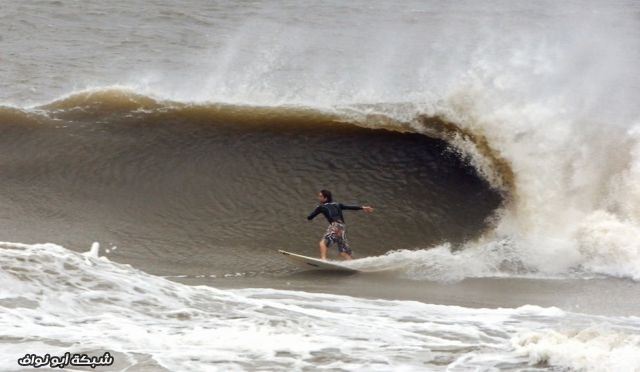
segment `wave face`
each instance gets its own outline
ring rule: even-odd
[[[150,269],[163,274],[182,274],[174,265],[190,268],[204,267],[216,274],[247,272],[269,275],[287,267],[273,252],[277,248],[316,253],[316,243],[325,229],[325,221],[308,222],[305,217],[316,207],[315,195],[320,188],[329,188],[344,203],[368,203],[377,206],[380,212],[366,218],[360,213],[346,213],[347,220],[353,223],[349,233],[358,256],[380,255],[390,250],[430,246],[444,242],[460,245],[484,232],[502,197],[444,142],[414,133],[360,127],[339,114],[299,108],[271,108],[166,102],[116,89],[78,94],[29,111],[3,109],[7,119],[0,128],[0,150],[4,159],[3,175],[8,181],[2,191],[11,239],[22,241],[56,241],[71,246],[83,246],[95,240],[126,248],[117,253],[128,263],[155,258]]]

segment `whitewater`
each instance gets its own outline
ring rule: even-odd
[[[542,370],[549,366],[575,369],[624,370],[639,363],[637,350],[640,345],[640,319],[590,316],[534,306],[525,306],[514,309],[472,309],[407,301],[367,300],[344,296],[264,289],[220,290],[207,286],[188,286],[146,274],[129,266],[115,263],[100,255],[97,243],[88,253],[75,253],[53,244],[33,245],[2,243],[2,281],[8,285],[2,292],[3,313],[0,319],[4,337],[15,343],[3,343],[2,366],[12,366],[14,356],[25,350],[35,353],[60,353],[79,346],[86,351],[109,349],[118,362],[113,368],[124,371],[133,366],[143,370],[242,370],[258,368],[296,370],[311,368],[356,370],[466,370],[515,369]]]

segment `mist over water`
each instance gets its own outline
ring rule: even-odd
[[[576,289],[602,282],[603,293],[618,293],[612,304],[622,303],[626,314],[639,307],[632,294],[640,278],[640,5],[633,1],[520,2],[6,2],[0,9],[0,237],[7,242],[2,250],[2,276],[26,287],[35,325],[39,315],[54,313],[46,297],[59,294],[42,283],[64,279],[64,273],[40,281],[21,255],[49,264],[74,259],[88,282],[110,282],[116,295],[129,290],[120,288],[119,274],[144,281],[144,274],[105,260],[97,266],[77,257],[94,240],[111,259],[157,275],[185,277],[197,285],[307,289],[335,293],[428,300],[440,286],[451,292],[442,302],[485,307],[495,291],[506,294],[491,305],[513,306],[508,296],[517,296],[519,304],[556,304],[561,298],[599,298],[600,294]],[[432,351],[452,346],[445,341],[438,346],[416,336],[425,330],[404,326],[442,321],[441,336],[463,318],[479,316],[466,334],[484,334],[450,355],[383,352],[386,361],[363,352],[355,360],[341,359],[333,368],[351,369],[406,365],[407,368],[423,368],[416,360],[429,360],[430,369],[448,366],[519,369],[532,362],[534,368],[624,370],[637,364],[637,324],[633,318],[582,318],[574,313],[562,313],[573,324],[564,328],[546,308],[470,313],[449,319],[436,308],[419,308],[431,315],[415,320],[411,302],[397,305],[408,312],[388,324],[408,333],[396,340],[404,352],[414,346]],[[373,215],[348,214],[349,235],[357,257],[354,266],[371,269],[392,269],[380,278],[301,277],[288,263],[271,253],[281,248],[312,255],[324,224],[304,220],[318,188],[329,187],[344,202],[374,204],[378,209]],[[349,297],[280,293],[269,288],[233,292],[194,289],[152,277],[148,292],[139,294],[139,301],[160,288],[182,294],[172,311],[154,305],[121,316],[133,323],[159,329],[175,324],[170,318],[156,324],[151,312],[176,311],[182,305],[198,315],[200,298],[214,296],[206,306],[220,303],[254,320],[257,327],[282,321],[291,309],[282,309],[287,298],[306,310],[315,301],[333,309],[355,302],[384,319],[389,303],[370,303]],[[273,368],[304,368],[335,352],[329,349],[245,350],[227,368],[245,369],[257,366],[244,360],[257,352],[265,360],[277,361]],[[145,346],[152,368],[206,369],[210,359],[189,362],[189,356],[177,355],[174,364],[148,351],[157,346]],[[262,328],[266,333],[306,329],[315,312],[293,315],[294,324]],[[13,308],[26,302],[8,291],[1,320],[9,324]],[[259,308],[273,306],[277,315],[257,310],[248,316],[232,301],[242,298]],[[495,335],[494,315],[519,328]],[[510,295],[499,283],[524,282],[520,292]],[[74,316],[95,312],[91,302],[74,309]],[[556,298],[538,283],[548,283],[560,293]],[[364,283],[385,280],[376,293]],[[484,361],[476,359],[478,350],[492,350]],[[375,337],[366,338],[370,347],[381,347]],[[116,314],[128,304],[111,304]],[[20,337],[13,328],[3,338]],[[612,325],[593,329],[587,322]],[[305,361],[292,365],[291,354]],[[167,336],[165,346],[180,343]],[[602,350],[615,350],[616,361]],[[337,337],[328,330],[321,340]],[[213,326],[190,318],[199,327]]]

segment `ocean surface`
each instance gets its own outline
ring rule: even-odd
[[[356,1],[16,1],[0,1],[0,371],[33,370],[16,362],[26,354],[112,353],[115,363],[95,370],[140,371],[330,370],[340,371],[640,371],[640,4],[636,1],[410,1],[402,2]],[[376,271],[351,275],[304,271],[277,253],[278,248],[314,256],[327,223],[320,217],[310,222],[305,217],[315,208],[318,189],[329,188],[340,203],[374,205],[374,214],[345,211],[354,267]]]

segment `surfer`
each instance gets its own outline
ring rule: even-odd
[[[327,190],[321,190],[317,195],[320,203],[317,207],[306,219],[311,220],[319,214],[322,213],[329,223],[328,227],[325,234],[319,243],[320,251],[320,258],[326,260],[327,251],[329,246],[335,243],[337,245],[340,256],[346,260],[352,260],[352,252],[348,245],[346,237],[346,227],[343,215],[341,210],[362,210],[368,213],[373,212],[373,208],[369,206],[359,206],[345,205],[341,203],[334,203],[332,197],[332,193]]]

